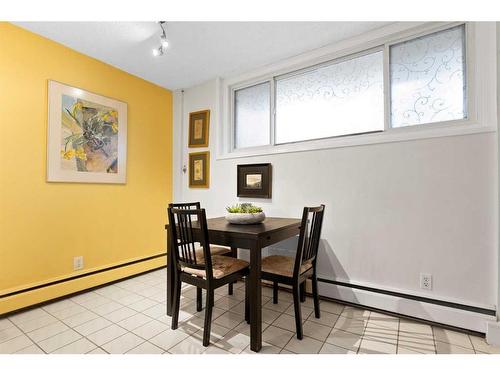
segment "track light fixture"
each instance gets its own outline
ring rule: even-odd
[[[169,43],[167,39],[166,34],[165,26],[166,22],[164,21],[159,21],[158,23],[160,26],[161,30],[160,41],[160,45],[158,48],[154,48],[153,51],[153,56],[157,57],[158,56],[162,56],[168,47]]]

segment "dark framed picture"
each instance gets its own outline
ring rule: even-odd
[[[189,114],[189,138],[188,147],[192,148],[199,147],[208,147],[209,139],[210,110],[202,110],[204,111],[193,112]]]
[[[265,163],[263,164],[255,164],[237,165],[237,196],[240,197],[267,198],[272,198],[272,167],[270,163]]]
[[[205,152],[189,153],[189,188],[209,188],[210,172],[210,152],[206,151]]]

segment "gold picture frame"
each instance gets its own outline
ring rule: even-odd
[[[193,148],[208,147],[209,141],[210,110],[201,110],[203,111],[191,112],[189,115],[189,134],[188,147]]]
[[[210,154],[209,150],[204,152],[189,153],[189,188],[209,188],[210,176]]]

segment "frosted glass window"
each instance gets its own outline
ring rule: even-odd
[[[235,126],[235,148],[242,148],[266,145],[270,145],[270,82],[260,84],[235,91],[235,112],[234,116]]]
[[[463,119],[467,117],[465,101],[466,97],[465,76],[465,29],[463,25],[391,46],[390,51],[391,114],[391,127],[399,127],[453,120]]]
[[[276,79],[276,126],[275,130],[276,144],[352,134],[384,130],[383,57],[383,53],[380,51],[347,60],[317,67],[299,74]]]

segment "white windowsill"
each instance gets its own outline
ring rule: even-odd
[[[217,155],[216,159],[218,160],[277,154],[296,152],[302,152],[358,146],[396,142],[401,142],[442,137],[456,136],[482,133],[497,132],[496,126],[486,126],[468,121],[463,122],[446,125],[433,124],[401,128],[387,130],[382,132],[362,134],[330,138],[306,141],[270,146],[254,147],[245,149],[235,150],[231,152]]]

